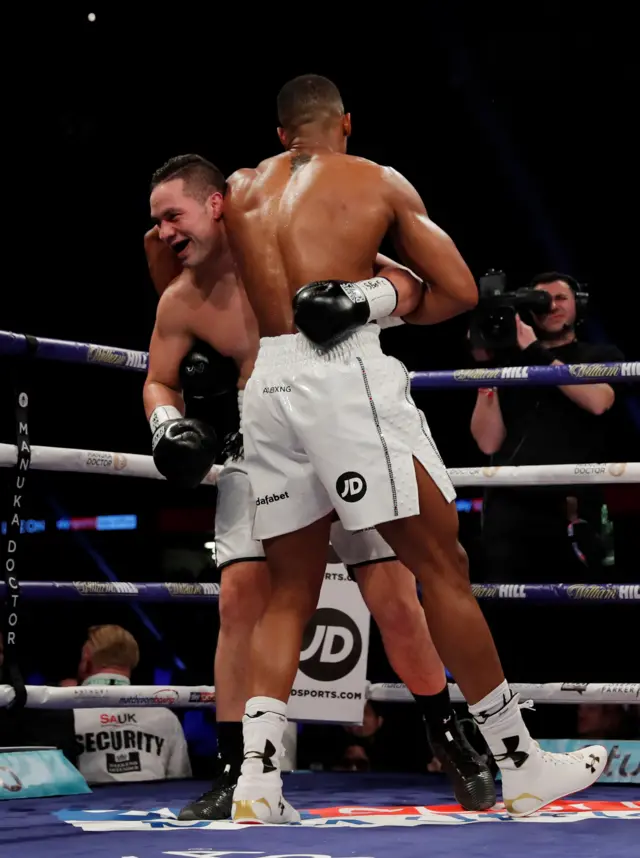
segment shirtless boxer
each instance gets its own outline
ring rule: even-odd
[[[268,606],[255,632],[253,690],[243,718],[245,758],[234,796],[233,818],[240,822],[291,822],[299,814],[284,800],[278,763],[289,695],[296,672],[303,630],[317,603],[334,509],[348,532],[374,526],[422,584],[424,610],[437,650],[455,677],[501,770],[505,806],[515,816],[527,815],[559,797],[591,785],[605,768],[606,749],[595,745],[572,754],[547,754],[532,740],[521,715],[519,701],[505,681],[492,636],[470,588],[467,557],[459,543],[455,493],[421,413],[410,398],[410,377],[402,364],[380,352],[378,326],[369,322],[399,311],[393,283],[375,275],[374,262],[382,239],[389,233],[401,258],[427,283],[405,320],[430,325],[471,309],[478,302],[474,279],[450,238],[431,222],[415,189],[394,170],[345,154],[352,123],[337,89],[329,80],[310,74],[287,83],[278,96],[279,136],[287,151],[264,161],[255,169],[242,169],[229,178],[224,213],[227,235],[260,329],[260,349],[244,397],[242,415],[246,464],[254,496],[281,495],[279,502],[256,507],[253,536],[263,541],[272,579]]]
[[[145,410],[154,430],[154,454],[159,468],[167,477],[184,485],[197,485],[212,464],[215,447],[212,430],[226,438],[219,462],[227,462],[219,478],[215,528],[218,564],[221,569],[220,632],[215,659],[216,709],[218,722],[220,775],[212,790],[183,810],[180,818],[223,818],[230,815],[232,793],[242,760],[242,717],[249,694],[248,675],[252,632],[266,605],[268,582],[262,545],[251,538],[253,499],[240,457],[235,387],[244,388],[258,349],[257,325],[231,260],[220,215],[225,180],[215,167],[197,156],[183,156],[171,160],[155,174],[152,182],[151,211],[158,224],[144,239],[151,276],[160,298],[150,349],[149,369],[144,391]],[[495,791],[490,771],[464,739],[451,708],[443,666],[434,649],[416,593],[415,577],[393,558],[393,553],[375,530],[351,535],[337,522],[331,532],[333,547],[346,566],[352,569],[367,606],[380,628],[390,663],[412,692],[424,718],[435,755],[451,779],[457,799],[468,809],[483,809],[495,803]],[[401,286],[405,277],[415,289],[416,279],[401,267],[380,256],[378,265]]]

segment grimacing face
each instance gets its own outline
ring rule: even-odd
[[[221,228],[222,194],[218,192],[211,193],[203,202],[185,192],[185,182],[181,177],[160,184],[153,189],[150,198],[151,215],[158,225],[160,239],[172,249],[184,267],[194,268],[203,263],[215,248],[218,235]]]

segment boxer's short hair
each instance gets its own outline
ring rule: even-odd
[[[132,670],[139,664],[139,647],[134,637],[123,628],[117,625],[102,625],[90,627],[87,641],[91,649],[91,662],[95,668],[120,667]]]
[[[185,192],[202,201],[215,191],[225,194],[226,181],[222,172],[210,161],[196,154],[186,154],[173,157],[154,172],[151,181],[151,191],[160,184],[179,178],[185,182]]]
[[[574,293],[581,291],[579,282],[572,276],[556,271],[547,271],[537,275],[530,281],[529,288],[534,288],[538,286],[548,285],[554,282],[558,281],[566,283]]]
[[[340,93],[336,85],[326,77],[313,74],[307,74],[294,78],[285,84],[280,91],[277,98],[277,107],[280,126],[286,129],[295,129],[305,124],[323,119],[330,115],[344,115],[344,107]]]

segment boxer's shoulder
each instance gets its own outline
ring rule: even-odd
[[[159,299],[158,310],[177,312],[191,312],[199,308],[202,303],[209,297],[210,291],[201,289],[194,283],[191,269],[184,269],[170,284]]]
[[[342,163],[349,168],[356,168],[363,171],[366,171],[371,174],[382,174],[382,172],[385,168],[380,166],[377,162],[371,160],[357,155],[346,154],[338,156],[341,160],[337,163]]]
[[[189,328],[189,318],[193,316],[193,301],[196,296],[192,295],[194,288],[190,283],[186,272],[182,272],[165,290],[159,298],[156,313],[156,326],[165,329]]]
[[[235,206],[241,203],[250,193],[253,187],[253,184],[258,174],[258,168],[240,168],[228,177],[226,181],[225,204],[225,216],[229,206]]]
[[[263,160],[254,168],[242,168],[234,172],[227,180],[227,189],[225,199],[225,216],[230,210],[250,207],[257,197],[260,189],[278,167],[281,161],[286,157],[286,152]]]

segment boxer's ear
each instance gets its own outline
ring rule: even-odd
[[[221,192],[217,191],[210,195],[209,202],[214,220],[217,221],[221,219],[223,212],[223,196]]]
[[[277,131],[278,137],[280,141],[283,148],[288,149],[287,134],[284,128],[278,126]]]
[[[342,122],[343,128],[343,132],[345,137],[350,137],[352,132],[351,115],[350,113],[346,113],[343,117]]]

